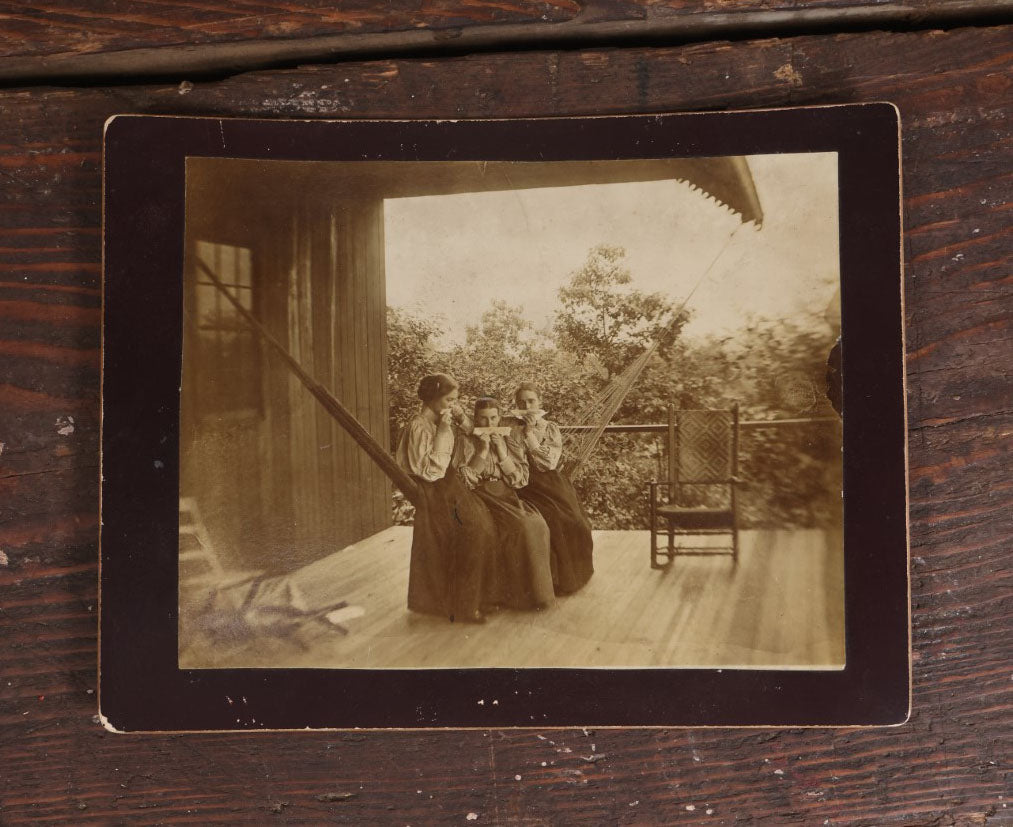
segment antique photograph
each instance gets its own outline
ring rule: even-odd
[[[600,668],[839,670],[845,667],[840,247],[837,153],[586,161],[286,161],[187,157],[186,168],[180,416],[178,665],[184,669],[261,668],[366,669]]]

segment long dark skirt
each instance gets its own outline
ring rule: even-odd
[[[478,487],[475,491],[488,508],[496,525],[497,539],[494,564],[495,576],[489,579],[484,590],[486,604],[519,609],[541,608],[551,602],[554,596],[549,556],[549,530],[545,522],[536,510],[519,498],[516,491],[500,481],[489,481]]]
[[[593,574],[593,543],[591,527],[570,481],[556,470],[542,471],[531,468],[529,485],[519,491],[521,498],[535,507],[549,526],[551,541],[551,573],[556,594],[568,594],[576,591],[585,585]]]
[[[414,523],[408,590],[408,608],[414,611],[446,617],[451,621],[467,619],[479,611],[483,603],[483,593],[494,573],[492,562],[497,540],[497,528],[482,498],[468,488],[452,468],[443,479],[433,482],[418,480],[421,499],[416,508]]]

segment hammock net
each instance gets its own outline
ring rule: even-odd
[[[600,439],[629,393],[660,346],[663,336],[659,336],[652,341],[621,373],[611,380],[605,388],[576,414],[565,428],[563,438],[563,456],[559,469],[570,478],[576,477],[585,461],[590,457]],[[728,248],[742,224],[730,233],[721,249],[698,279],[696,283],[682,301],[667,331],[682,319],[682,312],[695,292],[704,282],[717,262]]]

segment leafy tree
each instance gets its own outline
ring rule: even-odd
[[[523,316],[523,306],[513,306],[502,300],[493,300],[489,309],[482,314],[478,324],[466,326],[466,348],[473,350],[479,350],[491,346],[515,357],[522,356],[532,350],[539,338],[532,323]]]
[[[675,340],[686,319],[667,298],[658,293],[648,294],[632,288],[632,273],[624,266],[625,248],[603,244],[592,248],[583,267],[571,274],[569,284],[558,291],[561,304],[555,323],[556,340],[559,347],[575,354],[592,354],[606,370],[606,378],[611,378],[654,341],[660,341],[660,350],[663,354]]]
[[[726,398],[739,400],[745,417],[755,419],[818,418],[823,421],[786,426],[751,429],[743,440],[740,460],[744,478],[751,481],[742,496],[748,524],[759,526],[815,526],[840,525],[842,476],[840,422],[826,395],[827,361],[836,336],[818,319],[776,320],[753,318],[740,334],[723,345],[728,357]]]
[[[462,396],[468,403],[480,396],[488,396],[498,399],[507,407],[511,404],[513,392],[520,381],[534,381],[542,390],[542,400],[547,410],[558,412],[583,406],[596,391],[596,377],[587,375],[578,357],[556,347],[550,335],[535,329],[534,325],[523,316],[523,308],[495,300],[476,325],[467,327],[465,343],[452,349],[445,357],[450,370],[461,383]]]

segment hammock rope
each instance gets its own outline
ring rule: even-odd
[[[332,416],[414,505],[419,506],[421,495],[418,485],[383,448],[350,411],[322,385],[304,370],[300,364],[276,338],[239,302],[205,263],[195,258],[196,264],[228,300],[239,314],[268,345],[273,348],[302,383],[324,408]]]
[[[562,472],[571,479],[577,476],[583,465],[593,452],[612,419],[660,346],[664,334],[672,331],[681,319],[683,311],[690,300],[710,274],[716,264],[726,252],[735,236],[744,224],[739,224],[728,235],[724,244],[702,273],[676,310],[671,321],[663,330],[639,355],[594,398],[578,412],[571,424],[576,427],[564,431]]]

